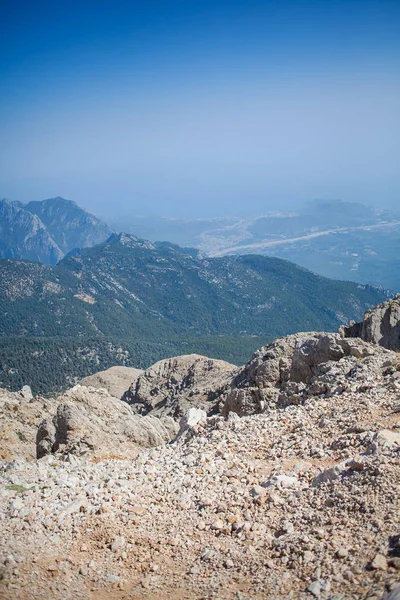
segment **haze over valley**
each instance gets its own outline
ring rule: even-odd
[[[124,222],[125,230],[154,241],[165,239],[180,245],[198,248],[203,255],[214,256],[245,254],[259,254],[284,258],[327,277],[373,284],[396,290],[400,289],[400,211],[372,207],[350,202],[321,200],[307,203],[295,211],[276,210],[257,217],[230,217],[188,219],[132,216],[124,215],[123,219],[114,214],[110,222],[117,230]]]

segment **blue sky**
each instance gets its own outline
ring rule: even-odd
[[[0,195],[23,201],[63,195],[102,215],[126,212],[172,216],[196,216],[259,213],[317,198],[334,198],[395,207],[400,204],[400,140],[400,3],[395,1],[223,1],[171,0],[20,2],[0,2]]]

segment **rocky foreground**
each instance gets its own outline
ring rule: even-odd
[[[362,340],[331,334],[295,334],[262,348],[240,369],[195,355],[166,361],[137,376],[125,393],[126,403],[95,387],[78,386],[54,401],[31,398],[27,389],[16,395],[5,391],[0,396],[5,434],[0,448],[3,455],[0,484],[1,566],[0,598],[9,599],[207,599],[245,599],[397,600],[400,596],[400,356],[395,352]],[[200,385],[209,370],[213,386]]]

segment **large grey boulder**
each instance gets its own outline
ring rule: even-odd
[[[342,327],[340,331],[346,337],[358,337],[367,342],[373,343],[392,350],[400,351],[400,294],[393,298],[367,311],[364,316],[363,321],[359,323],[352,323],[347,327]]]
[[[247,364],[240,368],[233,380],[233,387],[242,388],[252,387],[257,388],[262,388],[280,385],[287,377],[287,371],[291,363],[291,358],[296,347],[300,342],[307,339],[314,334],[306,333],[299,333],[280,338],[269,344],[258,349],[252,356],[250,360]]]
[[[138,414],[167,415],[177,419],[181,417],[192,407],[204,409],[208,414],[218,411],[218,400],[223,389],[229,385],[233,376],[237,371],[237,367],[221,360],[212,359],[196,354],[191,354],[167,359],[159,361],[144,372],[122,397],[124,401],[131,405],[133,411]]]
[[[173,440],[176,436],[179,428],[178,423],[168,417],[159,418],[150,416],[144,417],[134,414],[130,407],[116,398],[111,397],[106,390],[77,385],[58,399],[58,404],[56,413],[52,419],[47,418],[40,423],[37,432],[36,442],[37,446],[37,459],[51,453],[74,454],[82,455],[87,453],[128,455],[136,453],[138,445],[147,447],[161,445]]]
[[[253,387],[246,388],[233,388],[227,393],[220,411],[226,419],[231,412],[235,413],[240,417],[263,412],[269,401],[276,393],[272,388],[265,389]]]

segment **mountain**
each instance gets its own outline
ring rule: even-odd
[[[54,198],[40,202],[31,202],[25,206],[18,202],[11,202],[5,199],[0,200],[0,258],[13,258],[26,259],[52,265],[57,263],[64,255],[73,249],[92,246],[106,240],[112,232],[108,226],[94,216],[80,208],[76,203],[62,198]]]
[[[24,376],[35,372],[38,356],[45,353],[51,367],[46,373],[36,373],[37,390],[48,391],[54,386],[63,387],[67,381],[116,364],[143,368],[158,359],[178,353],[187,354],[191,352],[206,354],[238,364],[244,362],[259,344],[279,336],[306,330],[334,330],[351,319],[359,319],[366,309],[386,299],[388,294],[382,289],[326,279],[286,261],[254,255],[202,259],[169,243],[155,244],[128,234],[114,234],[103,244],[69,254],[54,267],[30,262],[10,260],[0,261],[0,355],[3,368],[0,374],[0,381],[15,388],[26,382]]]
[[[198,248],[203,255],[214,256],[254,253],[287,259],[326,277],[382,286],[400,291],[400,213],[383,209],[377,209],[357,203],[334,201],[314,201],[306,204],[297,210],[291,212],[277,211],[256,217],[228,217],[209,219],[176,219],[141,217],[126,215],[122,218],[117,215],[110,216],[110,223],[117,229],[134,233],[152,240],[165,240]]]
[[[0,202],[0,258],[16,258],[33,260],[50,264],[54,264],[63,257],[63,253],[50,235],[40,218],[4,198]]]
[[[41,201],[32,201],[25,205],[25,209],[31,213],[37,215],[45,226],[52,237],[64,254],[76,248],[80,248],[91,247],[104,241],[111,235],[112,231],[110,227],[99,219],[81,208],[74,202],[60,197],[56,197]]]

